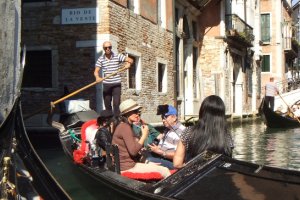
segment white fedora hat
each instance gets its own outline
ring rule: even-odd
[[[138,110],[142,108],[142,106],[139,106],[135,101],[131,99],[128,99],[124,101],[120,104],[119,108],[121,113],[121,115],[123,115],[129,112],[134,110]]]

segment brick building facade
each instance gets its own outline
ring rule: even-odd
[[[160,104],[166,103],[174,105],[174,78],[173,47],[173,1],[166,1],[158,10],[158,1],[154,0],[148,1],[140,1],[138,5],[136,1],[112,0],[90,0],[77,2],[60,0],[35,2],[23,1],[22,16],[22,41],[27,47],[27,69],[25,70],[22,95],[24,115],[31,114],[63,96],[66,85],[70,93],[96,80],[93,75],[95,62],[102,53],[102,43],[108,40],[112,42],[114,52],[126,53],[136,61],[133,70],[122,72],[122,100],[132,98],[144,107],[144,117],[150,121],[155,121],[156,107]],[[96,87],[92,87],[71,98],[82,98],[90,100],[92,109],[103,110],[101,84]],[[44,120],[47,109],[34,117],[33,121]]]

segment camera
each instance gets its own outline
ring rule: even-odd
[[[158,145],[159,143],[159,139],[156,138],[154,139],[152,144]]]
[[[168,112],[168,105],[158,105],[157,110],[157,115],[166,115],[164,114]]]

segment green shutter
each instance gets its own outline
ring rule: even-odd
[[[270,14],[261,14],[261,40],[264,42],[270,42]]]
[[[270,55],[263,55],[262,66],[262,72],[270,72]]]

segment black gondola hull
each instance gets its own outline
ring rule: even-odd
[[[205,152],[192,160],[183,168],[179,170],[172,175],[165,179],[157,182],[147,183],[126,178],[114,172],[108,170],[101,166],[94,167],[83,164],[77,164],[84,172],[90,175],[95,179],[115,191],[122,194],[129,199],[204,199],[208,200],[223,199],[233,200],[248,199],[300,199],[300,171],[295,171],[257,165],[252,163],[236,160],[222,155]],[[72,159],[72,148],[73,140],[66,130],[60,133],[60,138],[62,146],[66,154]]]
[[[20,178],[20,180],[24,184],[25,182],[26,186],[22,185],[23,189],[32,188],[32,191],[35,191],[37,195],[44,199],[55,200],[64,200],[71,199],[61,186],[57,183],[55,179],[47,169],[31,144],[25,129],[22,116],[20,99],[18,98],[16,101],[14,106],[10,113],[0,128],[0,141],[8,143],[0,147],[1,157],[1,167],[3,164],[3,157],[6,156],[11,158],[12,162],[11,167],[12,175],[16,174],[17,169],[22,169],[27,170],[33,180],[31,181],[24,182],[24,180]],[[16,178],[12,184],[18,185],[18,178]],[[22,191],[18,191],[22,196]],[[15,158],[19,158],[18,162]]]
[[[261,111],[261,112],[263,115],[264,121],[267,127],[272,128],[291,128],[300,127],[300,124],[298,120],[290,117],[284,116],[286,115],[281,115],[277,113],[272,110],[266,105],[262,102]]]

